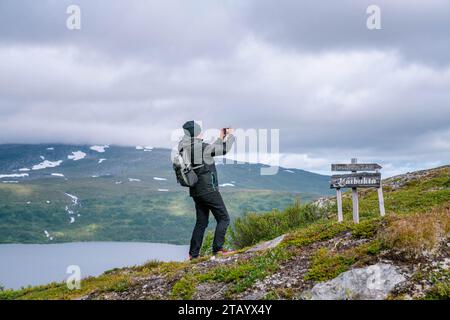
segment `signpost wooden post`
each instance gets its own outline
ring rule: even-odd
[[[357,188],[368,188],[373,187],[377,188],[380,212],[381,216],[385,216],[385,212],[383,194],[381,184],[381,175],[378,170],[382,168],[380,165],[373,163],[358,164],[356,158],[352,158],[350,164],[331,164],[331,171],[351,171],[351,174],[339,174],[331,176],[330,187],[336,189],[337,204],[338,212],[338,221],[343,222],[342,201],[342,192],[341,188],[352,188],[353,221],[359,224],[359,208]],[[357,172],[359,171],[376,171],[374,172]]]

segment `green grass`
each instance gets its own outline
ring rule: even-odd
[[[275,249],[253,256],[247,260],[239,261],[230,265],[218,265],[214,267],[206,273],[188,273],[176,282],[172,290],[172,297],[178,299],[191,299],[195,293],[196,287],[199,283],[206,282],[218,282],[227,284],[227,290],[225,294],[227,298],[232,298],[234,295],[242,292],[253,285],[257,280],[263,278],[277,270],[282,262],[288,260],[291,255],[290,251]]]
[[[188,300],[192,299],[193,296],[195,292],[196,286],[198,282],[195,276],[189,275],[182,278],[178,281],[177,281],[173,287],[172,292],[172,298],[175,299],[179,299]]]
[[[254,213],[249,213],[236,219],[233,227],[231,231],[231,243],[236,248],[241,248],[253,245],[261,241],[269,240],[294,229],[305,226],[314,222],[321,218],[325,215],[325,209],[320,209],[310,204],[302,205],[297,200],[294,204],[281,211],[277,210],[273,210],[269,212],[260,214]]]
[[[312,260],[312,264],[305,276],[305,280],[324,281],[334,278],[343,272],[347,271],[355,261],[355,257],[339,254],[335,254],[331,253],[325,248],[320,248],[315,254]]]
[[[420,181],[415,180],[411,181],[399,190],[393,190],[387,186],[383,187],[386,212],[394,214],[409,214],[413,212],[426,212],[437,206],[450,205],[450,189],[448,185],[450,177],[450,167],[435,170],[430,176]],[[363,218],[379,217],[378,196],[375,190],[368,189],[360,192],[360,199],[359,203],[360,211],[360,216]],[[343,210],[346,219],[351,220],[352,210],[350,193],[345,193],[343,200]]]

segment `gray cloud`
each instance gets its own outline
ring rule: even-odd
[[[319,52],[328,50],[369,49],[398,50],[405,57],[419,62],[423,61],[435,64],[448,64],[450,60],[450,19],[450,2],[443,0],[417,1],[399,0],[395,1],[385,0],[358,0],[323,1],[305,0],[301,1],[291,0],[272,1],[268,0],[254,0],[244,12],[249,25],[252,30],[269,42],[298,50]],[[374,4],[381,8],[382,30],[375,32],[366,29],[366,7]]]
[[[332,161],[345,160],[353,156],[384,163],[391,173],[450,162],[450,100],[449,27],[448,14],[450,5],[443,1],[377,1],[382,10],[382,30],[368,31],[365,27],[367,1],[341,1],[318,5],[308,1],[163,1],[77,1],[82,10],[82,31],[70,31],[65,28],[65,8],[71,1],[3,1],[0,6],[0,143],[17,142],[115,143],[125,145],[141,144],[170,147],[170,133],[188,119],[200,119],[208,127],[232,126],[242,128],[280,128],[283,165],[325,172]]]

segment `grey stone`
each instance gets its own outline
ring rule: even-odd
[[[274,239],[264,242],[258,244],[251,248],[247,250],[247,252],[251,252],[260,251],[277,247],[283,240],[284,239],[286,235],[284,234]]]
[[[329,281],[317,284],[308,292],[303,295],[303,299],[322,300],[345,300],[349,299],[362,300],[380,300],[385,299],[395,286],[405,281],[405,277],[397,271],[395,266],[388,264],[380,263],[364,268],[353,269],[343,273],[337,277]]]

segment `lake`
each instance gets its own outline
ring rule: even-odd
[[[153,243],[127,242],[77,242],[75,243],[49,244],[0,244],[0,284],[6,288],[18,289],[23,286],[46,284],[54,281],[59,282],[64,281],[71,275],[66,273],[68,266],[75,265],[80,267],[82,278],[89,276],[97,276],[110,269],[142,264],[149,260],[155,259],[162,261],[184,261],[188,256],[188,246]]]

